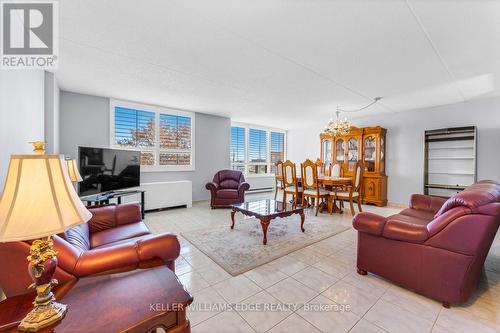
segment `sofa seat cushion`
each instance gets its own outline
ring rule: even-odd
[[[217,191],[217,195],[219,198],[226,199],[237,199],[239,196],[238,190],[234,189],[221,189]]]
[[[408,208],[403,210],[399,213],[399,214],[417,218],[423,220],[430,222],[434,219],[434,212],[426,210]]]
[[[386,221],[382,235],[387,238],[404,241],[411,242],[416,242],[421,243],[427,240],[429,236],[427,228],[428,221],[427,220],[409,216],[401,214],[397,214],[388,217]]]
[[[91,234],[91,248],[95,248],[107,244],[113,243],[119,241],[136,237],[150,234],[150,232],[146,225],[142,222],[133,223],[124,225],[110,229],[101,231]]]

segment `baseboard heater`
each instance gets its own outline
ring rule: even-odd
[[[183,206],[188,207],[192,207],[192,181],[184,181],[159,182],[149,183],[143,183],[138,187],[133,189],[140,189],[145,191],[145,211],[152,211]],[[122,202],[135,202],[139,200],[134,196],[123,197]]]
[[[255,193],[266,192],[274,190],[274,188],[272,187],[265,187],[263,188],[258,188],[254,189],[250,188],[247,192],[248,193]]]

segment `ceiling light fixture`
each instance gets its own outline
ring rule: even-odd
[[[335,120],[332,118],[329,120],[324,130],[324,133],[331,134],[335,136],[340,135],[345,135],[349,133],[352,126],[347,120],[347,117],[340,119],[340,112],[357,112],[365,109],[373,105],[379,101],[383,97],[375,97],[373,101],[369,104],[361,108],[357,109],[350,110],[342,109],[338,106],[337,107]]]

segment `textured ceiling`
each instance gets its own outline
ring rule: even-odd
[[[231,117],[237,121],[287,128],[306,126],[314,118],[327,120],[338,105],[348,109],[364,105],[377,96],[384,96],[380,104],[349,117],[401,111],[499,95],[500,90],[495,84],[500,74],[500,1],[360,0],[333,1],[319,0],[248,0],[174,1],[156,0],[140,1],[66,0],[60,2],[60,64],[56,73],[61,89]]]

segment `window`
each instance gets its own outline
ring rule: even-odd
[[[271,141],[271,145],[270,143],[271,149],[270,157],[271,159],[271,173],[274,174],[275,162],[280,161],[284,161],[285,153],[285,134],[282,132],[275,132],[271,131],[270,133]]]
[[[114,136],[114,145],[118,147],[127,148],[135,148],[141,150],[141,165],[155,165],[155,159],[154,150],[155,144],[155,113],[151,112],[121,107],[115,107]]]
[[[191,165],[191,117],[159,113],[160,125],[159,134],[160,142],[159,165]]]
[[[192,113],[184,112],[163,108],[116,101],[111,101],[111,139],[114,147],[141,151],[141,165],[146,166],[145,170],[194,170],[194,117]]]
[[[251,126],[244,126],[236,125],[231,127],[231,146],[230,150],[231,168],[235,170],[239,170],[248,175],[267,175],[274,174],[274,163],[279,160],[283,161],[285,158],[285,145],[286,135],[284,131],[259,128]]]
[[[231,169],[237,170],[241,171],[245,173],[245,143],[246,129],[242,127],[231,127],[231,142],[230,149]]]
[[[248,174],[267,174],[267,132],[264,130],[249,128],[249,153]]]

